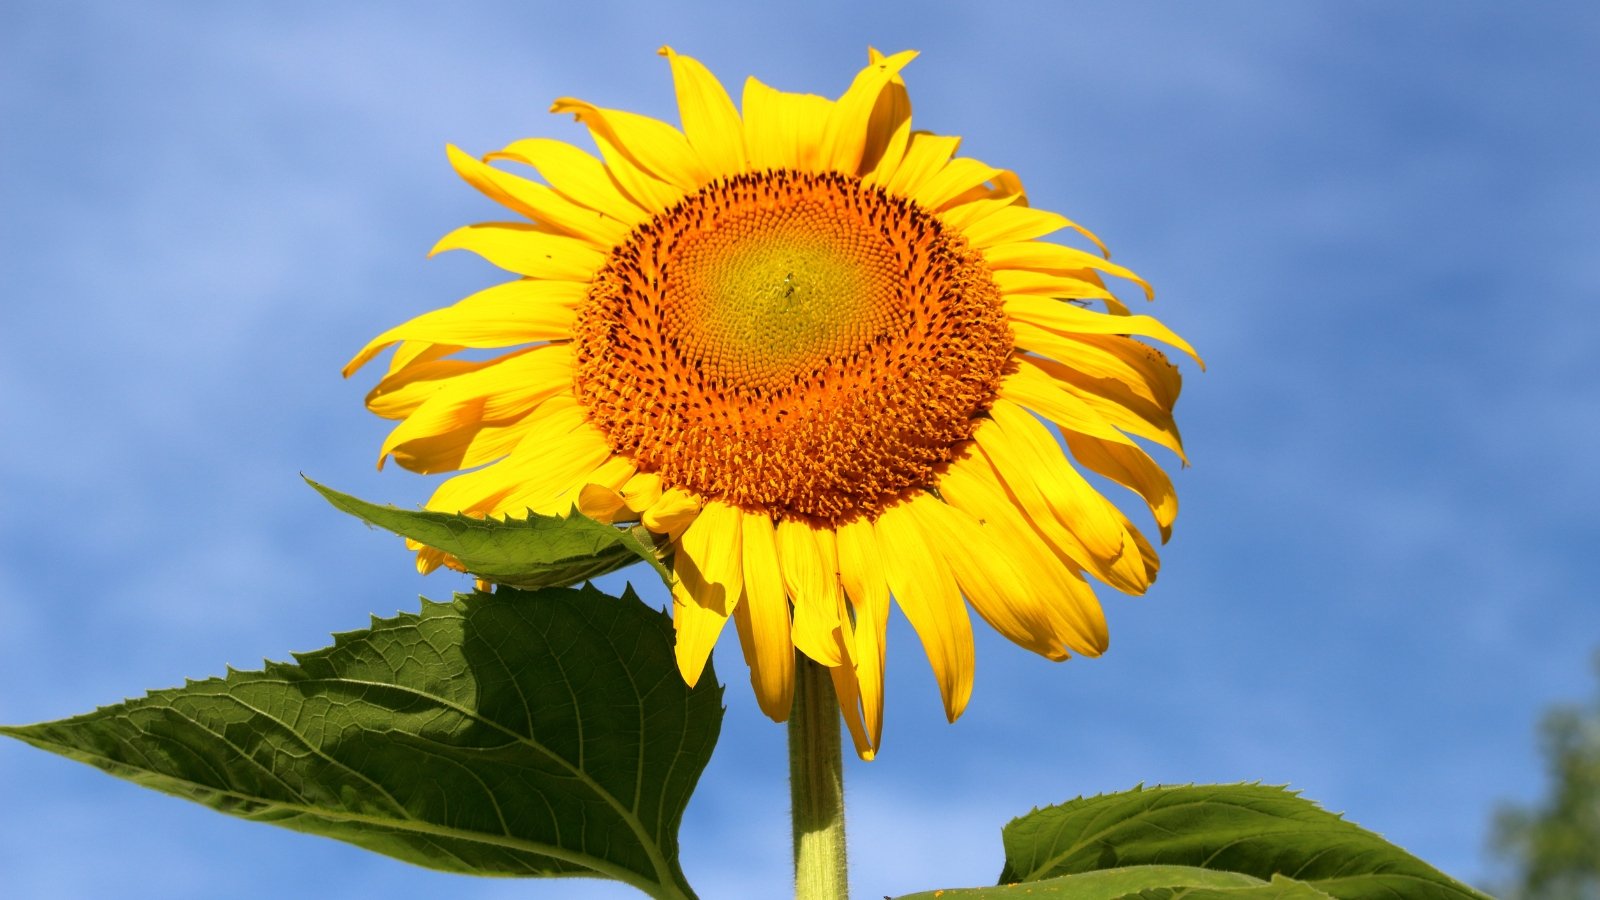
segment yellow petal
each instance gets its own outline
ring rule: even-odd
[[[1178,508],[1177,500],[1170,477],[1142,449],[1064,431],[1064,437],[1074,457],[1089,469],[1136,492],[1145,500],[1158,524],[1163,544],[1169,539]]]
[[[980,201],[998,201],[1004,203],[1021,203],[1026,206],[1026,198],[1019,178],[1010,170],[997,169],[991,177],[980,183],[976,183],[942,203],[939,210],[942,218],[949,211]]]
[[[588,282],[605,262],[606,254],[587,243],[571,237],[542,230],[538,226],[516,223],[482,223],[459,228],[442,238],[430,252],[430,256],[450,250],[464,249],[474,253],[502,269],[529,277]]]
[[[963,229],[972,247],[982,249],[1001,244],[1035,239],[1062,229],[1074,230],[1085,236],[1099,248],[1103,255],[1107,253],[1104,243],[1093,233],[1060,214],[1030,207],[1024,204],[1013,204]]]
[[[673,487],[663,491],[658,499],[641,514],[641,523],[653,532],[666,535],[673,541],[683,535],[700,513],[702,505],[694,495],[680,488]]]
[[[969,158],[957,158],[952,160],[936,173],[918,185],[910,198],[926,208],[936,210],[975,187],[982,185],[999,175],[1003,171]]]
[[[1182,378],[1180,371],[1156,348],[1133,338],[1117,335],[1064,334],[1013,324],[1014,332],[1027,330],[1030,336],[1028,341],[1018,338],[1018,345],[1052,358],[1097,382],[1111,382],[1119,384],[1138,397],[1163,409],[1171,410],[1181,390]]]
[[[691,591],[681,574],[673,585],[673,620],[675,632],[675,658],[685,683],[692,688],[697,684],[717,640],[729,617],[723,610],[704,605]]]
[[[1055,299],[1078,300],[1098,299],[1108,304],[1108,308],[1122,312],[1126,309],[1117,298],[1091,270],[1078,270],[1070,272],[1052,272],[1022,269],[993,269],[992,274],[995,284],[1003,294],[1041,296]]]
[[[605,165],[583,150],[561,141],[544,138],[532,138],[516,141],[502,150],[487,155],[485,160],[505,160],[518,162],[533,167],[557,193],[576,203],[601,213],[631,228],[650,218],[650,214],[634,202],[612,178]]]
[[[431,510],[482,516],[508,513],[520,518],[532,507],[536,513],[566,512],[542,508],[535,501],[539,498],[553,498],[570,489],[608,457],[609,450],[601,436],[585,422],[581,409],[573,404],[561,408],[540,422],[535,440],[523,439],[506,458],[487,466],[451,478],[440,484],[425,506]]]
[[[416,568],[419,574],[424,575],[430,574],[444,564],[448,555],[434,548],[423,546],[412,541],[408,540],[407,547],[417,553]]]
[[[860,166],[862,171],[872,173],[882,171],[885,176],[899,166],[910,140],[911,128],[911,106],[908,92],[902,78],[896,74],[878,97],[870,118]],[[869,47],[869,62],[876,64],[886,62],[886,56]]]
[[[1121,514],[1119,509],[1119,517],[1125,530],[1131,535],[1138,550],[1140,560],[1146,568],[1146,579],[1150,584],[1155,581],[1160,568],[1160,561],[1156,549],[1131,522],[1126,516]]]
[[[619,520],[618,514],[625,510],[624,501],[618,491],[591,483],[583,486],[578,493],[576,506],[579,512],[589,518],[608,524],[613,524]]]
[[[676,543],[674,571],[702,605],[726,615],[731,613],[743,592],[744,582],[742,554],[742,522],[739,510],[719,502],[714,501],[705,505]]]
[[[750,169],[754,171],[785,168],[808,172],[819,171],[818,151],[822,133],[828,121],[833,102],[821,96],[780,92],[751,77],[746,80],[742,101],[744,133]]]
[[[641,515],[656,505],[662,495],[662,480],[658,474],[650,472],[639,472],[627,481],[620,490],[620,495],[627,509],[635,515]]]
[[[382,417],[396,419],[406,416],[429,398],[452,383],[456,377],[499,363],[526,352],[526,348],[486,360],[423,359],[386,376],[366,396],[365,401],[368,409]]]
[[[799,650],[818,662],[830,667],[844,665],[838,644],[840,593],[837,576],[824,562],[814,528],[798,520],[786,519],[777,525],[777,552],[785,588],[793,606],[793,643]]]
[[[940,492],[951,505],[998,531],[1000,543],[1022,560],[1018,565],[1033,575],[1035,589],[1047,602],[1045,608],[1057,642],[1083,655],[1096,656],[1105,650],[1108,634],[1103,612],[1078,567],[1062,557],[1045,536],[1044,530],[1066,534],[1050,517],[1025,515],[1014,495],[1008,493],[981,453],[970,453],[950,466],[940,481]],[[1081,545],[1068,537],[1081,551]]]
[[[690,146],[699,154],[707,169],[718,174],[730,175],[745,171],[743,125],[738,113],[724,88],[711,72],[697,60],[677,53],[665,46],[658,51],[670,61],[683,130]]]
[[[441,473],[472,468],[501,458],[512,452],[532,431],[547,424],[546,406],[552,414],[556,405],[553,397],[528,415],[503,424],[468,422],[450,431],[411,439],[397,445],[392,450],[392,458],[405,469],[424,474]]]
[[[870,178],[864,179],[868,184],[877,183],[891,194],[908,197],[913,195],[917,189],[944,168],[959,147],[960,137],[934,135],[923,132],[913,132],[906,152],[900,164],[889,176],[887,181],[874,181]]]
[[[540,345],[493,365],[460,375],[445,383],[415,409],[388,435],[380,449],[379,466],[391,452],[404,464],[397,451],[408,443],[485,424],[505,424],[530,412],[550,398],[569,390],[572,376],[570,352],[566,345]],[[420,470],[429,473],[452,470],[459,467],[444,460],[435,462]]]
[[[822,135],[819,157],[822,168],[851,175],[859,174],[873,115],[881,95],[903,67],[918,55],[915,51],[904,51],[871,63],[858,73],[851,86],[833,107]]]
[[[953,721],[962,713],[971,695],[975,654],[970,622],[955,581],[943,559],[931,552],[917,521],[918,516],[908,508],[913,503],[938,501],[927,494],[886,510],[874,524],[873,530],[890,590],[920,638],[939,685],[948,721]]]
[[[440,345],[422,341],[403,341],[395,350],[387,370],[387,375],[395,375],[411,365],[439,359],[449,355],[462,348],[458,346]]]
[[[947,227],[963,233],[967,232],[973,224],[987,218],[1016,203],[1022,199],[1020,195],[1009,195],[1004,197],[979,199],[959,204],[954,204],[939,212],[939,218]]]
[[[576,307],[586,296],[587,286],[576,282],[526,279],[501,284],[469,296],[451,306],[420,315],[377,336],[346,364],[342,373],[348,377],[388,346],[399,341],[413,340],[475,348],[503,347],[536,341],[562,340],[572,337],[571,327]]]
[[[884,674],[886,655],[886,636],[890,597],[877,542],[870,522],[863,517],[836,527],[839,579],[855,612],[853,639],[849,652],[854,661],[865,727],[871,745],[877,747],[881,741]]]
[[[794,675],[794,645],[791,638],[791,618],[778,557],[773,522],[766,513],[738,513],[742,516],[743,564],[745,599],[734,612],[744,654],[751,671],[751,681],[760,707],[773,721],[784,722],[791,711]]]
[[[1104,422],[1123,432],[1157,442],[1187,461],[1181,438],[1170,408],[1149,402],[1123,382],[1089,377],[1082,372],[1054,360],[1030,356],[1017,356],[1019,370],[1037,369],[1051,379],[1059,390],[1083,402]],[[1014,385],[1009,377],[1002,387],[1010,390]],[[1019,335],[1025,331],[1024,326],[1014,326]],[[1056,352],[1045,343],[1045,352]],[[1042,340],[1030,334],[1028,341]]]
[[[622,456],[612,456],[583,480],[583,484],[576,494],[575,503],[579,511],[584,515],[609,524],[619,519],[618,513],[626,509],[619,489],[634,475],[636,467],[632,460]]]
[[[546,186],[494,168],[451,145],[447,145],[447,152],[452,165],[461,177],[490,198],[540,224],[546,225],[584,241],[596,247],[608,250],[628,235],[629,227],[594,210],[585,208],[568,200]]]
[[[1143,593],[1149,582],[1135,542],[1123,525],[1121,514],[1078,474],[1042,423],[1013,403],[1002,399],[993,404],[989,412],[994,422],[976,430],[977,443],[1008,487],[1025,497],[1025,492],[1035,492],[1045,511],[1077,539],[1090,557],[1079,562],[1117,587],[1131,593]]]
[[[1031,409],[1063,428],[1115,442],[1133,444],[1132,439],[1122,434],[1092,406],[1058,382],[1028,363],[1028,358],[1019,358],[1017,370],[1003,377],[1000,392],[1002,397]],[[1024,332],[1018,336],[1020,341],[1028,335]]]
[[[829,673],[840,709],[843,716],[855,750],[862,761],[872,761],[875,756],[875,745],[865,729],[861,704],[859,686],[854,668],[848,664],[829,668]]]
[[[1153,338],[1181,350],[1192,357],[1203,369],[1204,363],[1190,345],[1155,318],[1143,315],[1115,315],[1096,312],[1071,304],[1031,296],[1011,295],[1004,298],[1005,312],[1009,318],[1063,334],[1093,334],[1138,335]]]
[[[1148,300],[1153,298],[1153,289],[1146,280],[1130,270],[1101,257],[1072,247],[1041,241],[1031,240],[991,245],[982,249],[985,258],[994,269],[1011,268],[1073,272],[1086,269],[1099,271],[1134,282],[1142,288]]]
[[[542,515],[564,515],[573,508],[575,495],[588,475],[603,463],[611,451],[604,438],[591,424],[581,423],[564,438],[554,440],[541,429],[524,439],[503,463],[512,466],[508,475],[514,479],[510,489],[499,496],[487,512],[492,515],[523,516],[530,511]]]
[[[603,140],[645,173],[685,191],[695,190],[722,173],[709,170],[683,133],[665,122],[627,111],[601,108],[573,98],[559,98],[551,107],[552,113],[571,113],[589,129],[598,142]],[[602,145],[602,154],[611,163],[611,157]]]
[[[1017,644],[1052,659],[1064,659],[1067,655],[1057,642],[1045,602],[1035,595],[1032,585],[1042,583],[1049,574],[1028,557],[1014,553],[1015,545],[1006,545],[997,536],[1000,530],[940,500],[909,504],[934,554],[947,561],[963,594],[979,614],[1000,633]],[[1047,561],[1051,569],[1060,565],[1053,560]]]

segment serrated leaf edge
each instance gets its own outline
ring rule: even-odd
[[[655,868],[659,881],[647,881],[638,874],[585,854],[577,854],[538,842],[483,832],[461,831],[411,819],[384,819],[278,801],[263,805],[261,799],[176,777],[155,773],[70,746],[38,738],[26,732],[31,728],[94,716],[124,705],[211,684],[226,685],[228,676],[212,676],[202,679],[184,678],[184,686],[146,691],[143,696],[97,707],[91,712],[23,726],[0,725],[0,734],[115,774],[142,785],[151,780],[190,787],[197,794],[235,798],[247,804],[269,806],[324,820],[358,822],[388,829],[470,841],[510,849],[528,851],[584,866],[597,874],[629,884],[648,895],[666,900],[688,900],[694,896],[677,883],[678,875],[632,809],[626,809],[582,771],[535,740],[524,737],[450,701],[403,685],[385,684],[381,687],[421,696],[505,734],[559,764],[616,811],[633,832]],[[450,614],[461,617],[463,605],[488,594],[478,593],[455,594],[452,602],[434,601],[422,596],[419,613],[400,611],[388,620],[372,614],[370,629],[332,633],[333,645],[317,650],[289,653],[296,662],[320,654],[330,654],[382,626],[394,627]],[[242,670],[226,665],[229,675],[274,677],[274,672],[295,663],[264,659],[262,669]],[[553,590],[575,590],[621,601],[640,602],[629,586],[622,598],[612,598],[587,583],[581,588],[557,588]],[[227,738],[207,728],[208,732],[227,743]],[[669,774],[681,755],[675,753]],[[721,701],[722,688],[719,684],[717,701]],[[307,678],[303,682],[327,681]]]

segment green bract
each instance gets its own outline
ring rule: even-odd
[[[634,530],[610,526],[573,512],[566,516],[546,516],[528,512],[526,518],[490,519],[374,504],[339,492],[307,479],[308,483],[337,508],[372,524],[455,556],[469,572],[486,581],[526,589],[571,585],[645,560],[669,586],[672,579],[655,552],[646,532],[643,537]]]

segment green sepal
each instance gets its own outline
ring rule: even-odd
[[[595,521],[574,509],[566,516],[545,516],[529,511],[526,517],[486,518],[374,504],[337,491],[306,478],[307,482],[335,507],[373,525],[451,554],[472,574],[491,583],[526,589],[569,586],[644,560],[670,588],[672,578],[658,556],[647,531],[641,528],[621,528]]]
[[[1190,866],[1251,876],[1281,890],[1301,889],[1297,882],[1337,900],[1392,900],[1396,895],[1421,900],[1483,900],[1487,896],[1449,877],[1401,849],[1284,788],[1253,784],[1140,787],[1128,792],[1083,798],[1033,812],[1009,823],[1002,831],[1006,858],[1001,884],[1037,881],[1130,866],[1165,865]],[[1149,899],[1195,895],[1189,892],[1160,893],[1161,885],[1150,885]]]
[[[693,897],[679,866],[677,834],[684,810],[718,739],[723,693],[709,669],[695,688],[686,687],[673,660],[671,620],[627,592],[621,599],[587,588],[461,595],[450,603],[424,602],[420,613],[373,621],[368,630],[336,635],[333,646],[250,671],[197,681],[60,721],[0,728],[0,732],[154,789],[198,802],[232,815],[330,837],[429,868],[492,876],[592,876],[620,880],[661,899]]]

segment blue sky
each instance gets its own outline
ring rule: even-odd
[[[466,586],[457,576],[416,577],[399,542],[336,514],[299,482],[299,471],[371,499],[416,504],[432,481],[371,466],[386,425],[360,408],[367,381],[341,382],[337,368],[376,331],[495,281],[495,270],[463,253],[424,259],[437,236],[496,213],[445,164],[446,141],[480,153],[527,135],[583,140],[576,125],[543,112],[557,95],[673,116],[663,42],[700,58],[732,85],[751,73],[783,89],[838,94],[873,46],[924,51],[906,74],[921,127],[965,136],[964,152],[1022,174],[1034,203],[1086,222],[1159,291],[1153,311],[1203,351],[1211,371],[1189,370],[1179,415],[1194,466],[1175,475],[1183,507],[1158,585],[1140,600],[1103,590],[1114,642],[1104,659],[1052,665],[983,633],[971,709],[947,726],[925,661],[902,619],[893,626],[884,753],[848,770],[854,890],[863,897],[992,881],[1000,869],[999,826],[1033,806],[1148,782],[1285,781],[1462,878],[1483,878],[1485,820],[1498,799],[1535,797],[1541,783],[1532,727],[1545,704],[1586,695],[1589,650],[1600,642],[1596,445],[1600,445],[1599,298],[1600,121],[1593,103],[1600,15],[1591,4],[1180,3],[750,4],[90,4],[11,2],[0,8],[0,433],[0,722],[35,722],[327,643],[327,636]],[[12,897],[276,897],[305,891],[402,897],[633,896],[604,883],[476,881],[426,872],[340,844],[221,816],[9,741],[0,749],[0,876]],[[782,895],[788,856],[783,730],[758,714],[732,641],[716,657],[729,688],[724,737],[683,826],[685,869],[706,898]]]

